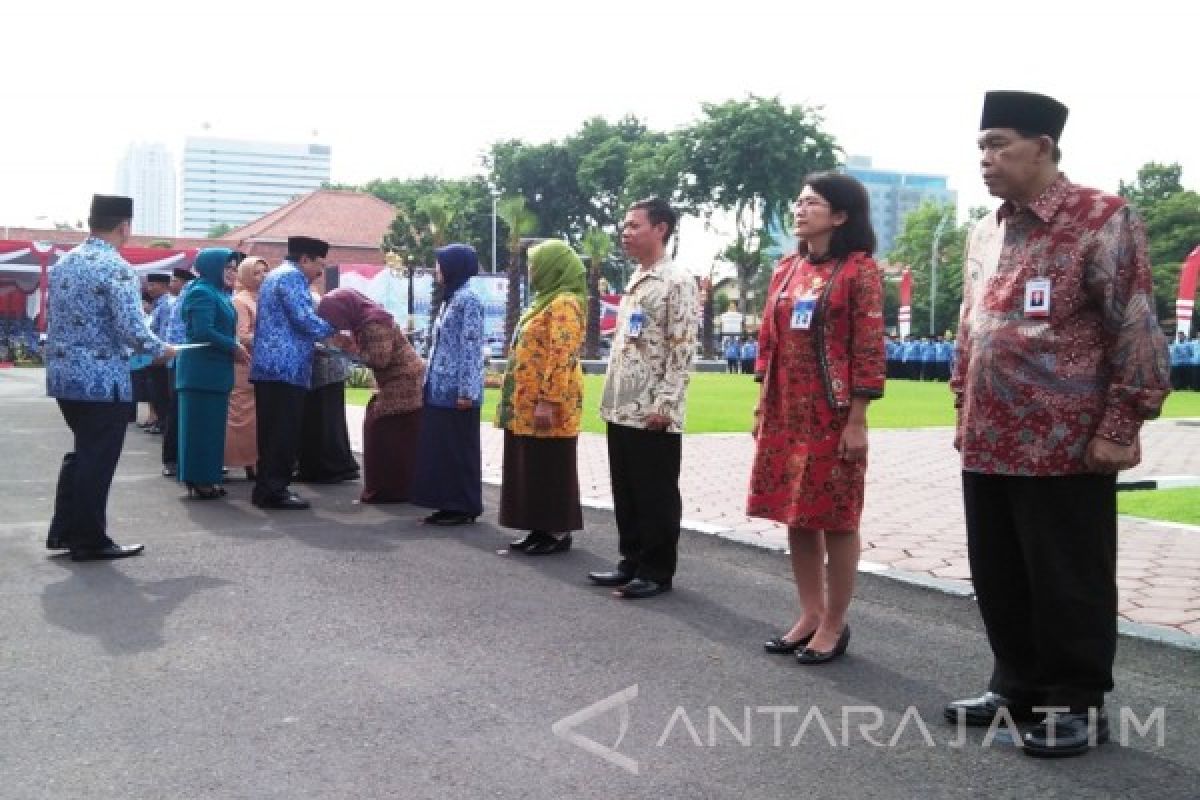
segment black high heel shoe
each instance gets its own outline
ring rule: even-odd
[[[440,526],[455,526],[475,523],[476,517],[462,512],[445,511],[439,510],[423,519],[425,524]]]
[[[544,531],[536,530],[532,530],[521,539],[509,543],[509,549],[523,552],[545,540],[549,536]]]
[[[799,664],[806,665],[811,665],[827,663],[843,655],[846,651],[850,636],[850,629],[848,623],[843,629],[833,649],[826,652],[819,651],[806,647],[796,654],[796,659]]]
[[[223,486],[210,484],[195,484],[190,482],[186,482],[189,498],[195,497],[201,499],[213,499],[225,496],[227,493]]]
[[[559,538],[545,533],[545,538],[541,541],[533,544],[524,550],[526,555],[545,555],[559,553],[568,551],[571,547],[572,543],[572,537],[569,532]]]
[[[766,641],[763,646],[768,653],[775,654],[791,654],[806,646],[815,634],[815,629],[814,631],[794,641],[787,640],[783,634]]]

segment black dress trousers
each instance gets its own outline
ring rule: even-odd
[[[109,492],[125,439],[130,404],[123,402],[85,402],[59,399],[57,404],[74,437],[74,450],[65,455],[61,466],[56,490],[54,514],[50,525],[49,538],[62,540],[72,551],[101,549],[113,543],[107,534],[106,513]]]
[[[1008,476],[963,472],[969,562],[976,595],[994,657],[994,668],[989,688],[1017,702],[1071,707],[1076,712],[1103,705],[1105,693],[1113,688],[1112,670],[1117,640],[1117,553],[1116,476],[1093,474],[1047,477]]]
[[[288,494],[288,488],[297,459],[302,427],[305,393],[304,388],[283,382],[263,381],[254,383],[256,410],[258,456],[255,485],[251,499],[259,503],[279,500]]]
[[[679,489],[682,438],[680,434],[646,430],[610,423],[607,427],[607,441],[615,516],[619,534],[620,570],[644,579],[670,583],[675,573],[682,512],[682,501]]]

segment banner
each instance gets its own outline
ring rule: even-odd
[[[907,266],[902,273],[900,288],[900,305],[898,315],[898,325],[900,338],[904,339],[910,334],[911,324],[912,272]]]
[[[413,305],[412,326],[409,325],[408,305],[409,277],[382,265],[341,264],[337,266],[338,286],[355,289],[382,305],[392,314],[398,325],[407,330],[422,332],[429,328],[433,293],[433,277],[430,271],[420,270],[412,277]],[[484,334],[487,341],[502,341],[504,336],[508,280],[504,274],[474,276],[468,284],[484,302]]]
[[[1194,300],[1196,292],[1198,274],[1200,274],[1200,245],[1189,254],[1182,267],[1176,304],[1177,332],[1183,332],[1189,339],[1191,335],[1191,325],[1194,309]]]

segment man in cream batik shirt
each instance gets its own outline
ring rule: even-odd
[[[665,248],[676,227],[676,214],[664,200],[654,198],[635,203],[624,217],[622,247],[639,266],[630,279],[620,305],[610,360],[599,410],[607,425],[607,445],[621,560],[614,571],[588,573],[591,582],[616,588],[615,594],[627,598],[650,597],[670,590],[675,569],[682,511],[679,480],[686,393],[694,350],[697,318],[697,290],[694,278],[672,262]]]

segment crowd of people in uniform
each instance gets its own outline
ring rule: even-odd
[[[1189,341],[1186,332],[1178,331],[1174,340],[1169,347],[1170,375],[1172,388],[1176,390],[1187,390],[1200,391],[1200,331],[1195,332]]]
[[[1019,741],[1029,756],[1079,756],[1109,739],[1104,697],[1112,688],[1116,633],[1116,473],[1139,463],[1139,427],[1158,414],[1169,390],[1166,342],[1156,320],[1144,229],[1124,199],[1070,182],[1057,166],[1067,108],[1052,97],[1026,92],[988,92],[977,138],[983,182],[1002,203],[971,234],[957,341],[886,341],[882,289],[866,188],[851,176],[834,172],[808,175],[792,208],[798,251],[782,259],[772,275],[751,369],[761,388],[754,419],[755,454],[747,489],[746,514],[786,525],[799,611],[763,648],[802,665],[828,664],[848,651],[868,452],[867,406],[883,394],[887,376],[948,381],[958,417],[954,446],[961,454],[967,543],[974,589],[994,658],[985,693],[946,705],[947,721],[979,726],[1020,722]],[[174,361],[179,433],[177,475],[198,498],[220,498],[231,394],[242,380],[254,404],[253,504],[268,511],[308,508],[289,487],[307,444],[338,456],[345,426],[344,389],[335,366],[319,377],[318,353],[352,355],[374,371],[377,387],[364,425],[364,501],[406,501],[432,509],[427,525],[468,525],[480,515],[483,303],[468,283],[479,267],[474,248],[456,243],[436,250],[435,280],[443,287],[428,360],[421,361],[387,310],[350,288],[312,295],[329,249],[323,240],[293,236],[284,262],[271,268],[226,249],[208,248],[196,257],[195,277],[173,303],[184,328],[181,340],[157,335],[141,313],[138,279],[117,251],[130,234],[131,199],[97,195],[89,222],[92,234],[51,272],[46,383],[75,439],[61,467],[47,547],[67,550],[76,562],[123,558],[143,551],[109,539],[104,513],[129,419],[131,350],[160,367]],[[679,486],[684,421],[698,310],[697,281],[668,255],[677,215],[661,198],[633,203],[622,220],[621,246],[637,266],[622,296],[599,409],[604,421],[620,561],[586,578],[624,598],[648,598],[672,590],[683,509]],[[583,392],[580,354],[588,299],[583,264],[566,242],[547,241],[529,251],[531,299],[514,332],[494,423],[505,431],[499,523],[526,533],[510,549],[533,556],[567,552],[582,524],[576,458]],[[357,477],[357,463],[325,464],[330,479]],[[324,422],[306,427],[306,397]]]

